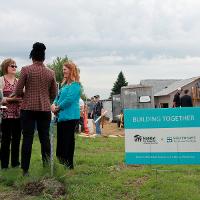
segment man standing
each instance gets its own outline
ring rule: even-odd
[[[190,95],[188,95],[189,91],[187,88],[185,91],[184,89],[184,94],[181,98],[181,107],[193,107],[192,99]]]
[[[173,103],[173,107],[180,107],[181,106],[180,97],[181,91],[182,91],[180,87],[179,89],[178,87],[177,92],[174,96]]]
[[[91,99],[89,103],[88,104],[88,119],[93,119],[92,113],[95,105],[95,102],[94,97],[91,97]]]
[[[96,101],[93,111],[92,115],[93,113],[94,117],[94,121],[96,121],[95,126],[96,126],[96,134],[100,135],[101,133],[101,129],[100,124],[101,120],[99,119],[97,122],[96,120],[102,115],[103,107],[101,100],[100,102],[100,97],[101,96],[97,95],[95,97],[95,103]]]

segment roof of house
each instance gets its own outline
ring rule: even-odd
[[[175,82],[181,80],[179,79],[143,79],[145,80],[141,80],[140,83],[140,84],[144,85],[148,85],[153,86],[153,92],[154,94],[157,93],[162,90],[166,88],[171,84]]]
[[[134,84],[126,86],[121,87],[121,89],[127,89],[140,88],[152,88],[152,86],[150,85],[146,85],[136,84],[132,85]]]
[[[165,96],[170,94],[175,91],[179,88],[181,88],[197,80],[198,79],[200,79],[200,76],[196,77],[194,77],[187,79],[183,79],[175,82],[171,84],[166,88],[154,94],[154,96]]]

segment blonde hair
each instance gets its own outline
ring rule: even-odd
[[[70,72],[70,74],[68,80],[67,80],[64,78],[61,85],[65,84],[69,82],[80,82],[80,77],[79,73],[80,71],[77,67],[73,62],[69,61],[70,62],[66,62],[62,65],[68,68]]]
[[[13,59],[9,58],[5,59],[1,64],[1,68],[3,75],[7,74],[8,72],[8,66],[12,64],[15,64],[16,63]]]

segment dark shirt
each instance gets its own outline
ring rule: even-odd
[[[98,101],[95,105],[93,111],[94,115],[101,116],[101,110],[103,109],[103,105],[101,101]]]
[[[193,107],[192,99],[191,96],[187,95],[185,95],[181,97],[181,107]]]
[[[175,107],[180,107],[181,103],[180,98],[180,94],[178,92],[174,95],[174,98],[173,102],[175,102]]]

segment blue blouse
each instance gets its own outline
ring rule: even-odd
[[[58,122],[70,120],[76,119],[80,119],[80,109],[79,102],[81,90],[80,85],[80,83],[76,82],[72,82],[72,83],[68,85],[64,85],[60,90],[58,96],[55,98],[54,103],[56,105],[60,107],[60,110],[58,114]]]

